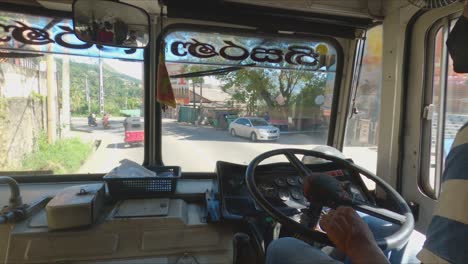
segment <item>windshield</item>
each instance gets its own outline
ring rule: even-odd
[[[177,102],[177,107],[167,109],[162,116],[162,152],[163,162],[168,165],[178,164],[187,172],[212,172],[219,160],[242,164],[247,164],[257,155],[270,150],[282,148],[294,148],[311,149],[319,145],[327,145],[332,115],[336,77],[337,52],[334,46],[322,40],[268,37],[244,34],[226,34],[218,32],[173,31],[166,36],[166,63]],[[273,126],[277,129],[255,130],[244,122],[248,120],[255,126]],[[206,71],[213,74],[205,76]]]
[[[251,122],[254,127],[261,126],[267,126],[269,125],[268,122],[264,121],[266,120],[258,119],[250,119]]]
[[[30,175],[43,174],[83,174],[106,173],[118,165],[121,160],[130,159],[142,164],[144,155],[144,145],[143,128],[126,130],[124,124],[127,117],[140,117],[143,121],[143,49],[132,50],[98,46],[81,42],[73,35],[71,20],[6,12],[0,12],[1,21],[6,29],[0,49],[0,171],[8,175],[23,174]]]

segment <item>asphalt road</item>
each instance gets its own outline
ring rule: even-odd
[[[99,121],[97,127],[89,127],[87,124],[87,118],[72,118],[72,135],[77,136],[88,141],[100,141],[100,145],[82,166],[77,173],[104,173],[108,172],[118,165],[121,160],[125,159],[129,159],[137,162],[142,163],[144,154],[143,145],[133,147],[124,143],[124,131],[123,122],[124,118],[118,118],[110,117],[110,129],[104,129]]]
[[[301,148],[310,149],[321,143],[318,139],[314,141],[312,137],[300,134],[281,135],[278,141],[274,142],[250,142],[248,138],[232,137],[226,130],[217,130],[210,127],[198,127],[191,125],[178,123],[172,120],[167,119],[163,121],[163,138],[162,142],[163,156],[163,160],[167,165],[176,164],[180,164],[185,171],[202,172],[214,172],[216,161],[221,160],[241,164],[247,164],[258,155],[267,151],[280,148]],[[273,162],[278,161],[288,161],[283,157],[277,157],[267,161]]]
[[[227,131],[215,129],[211,127],[197,126],[177,122],[170,119],[163,119],[162,140],[162,150],[163,160],[166,165],[180,165],[185,172],[214,172],[216,161],[220,160],[242,164],[247,164],[256,156],[266,151],[281,148],[290,148],[313,149],[316,145],[325,144],[323,140],[318,139],[318,135],[308,134],[291,134],[281,135],[279,140],[275,142],[250,142],[247,138],[232,137]],[[87,118],[73,118],[72,125],[74,129],[73,136],[78,136],[86,140],[101,140],[101,145],[83,165],[77,173],[106,173],[119,164],[122,159],[129,159],[141,163],[144,155],[143,146],[129,147],[124,142],[123,118],[111,118],[111,128],[104,130],[100,124],[95,128],[87,127]],[[357,163],[371,170],[375,170],[377,154],[375,150],[361,147],[357,148],[347,148],[344,153],[349,157],[354,158]],[[284,157],[275,157],[265,162],[287,161]]]

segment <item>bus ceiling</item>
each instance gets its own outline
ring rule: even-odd
[[[197,4],[207,5],[232,4],[247,4],[260,7],[274,7],[279,9],[283,9],[301,11],[340,16],[367,18],[372,18],[379,17],[382,9],[382,3],[386,0],[336,0],[332,1],[326,0],[290,0],[286,1],[266,0],[206,0],[202,1],[178,0],[119,0],[118,2],[131,4],[139,7],[145,10],[149,13],[156,14],[160,14],[160,2],[166,3],[173,2],[188,4],[191,2],[198,2]],[[53,10],[71,12],[73,0],[0,0],[0,3],[6,3],[42,7]]]
[[[338,15],[336,10],[337,6],[327,5],[322,10],[310,8],[310,1],[291,1],[279,3],[278,1],[246,1],[240,0],[222,1],[212,0],[208,1],[166,0],[164,2],[167,7],[167,16],[170,18],[180,18],[198,20],[207,20],[217,22],[234,24],[256,28],[260,31],[265,32],[275,33],[279,31],[286,31],[302,33],[312,33],[347,38],[356,38],[356,29],[366,29],[378,22],[373,16],[363,13],[350,12]],[[368,2],[361,0],[347,0],[342,2],[346,2],[346,7],[351,2]],[[293,2],[292,9],[288,4]]]
[[[202,1],[184,0],[121,0],[117,2],[130,4],[141,8],[150,14],[160,15],[162,10],[169,19],[186,19],[224,23],[255,28],[262,32],[273,33],[282,32],[309,33],[353,39],[360,36],[360,32],[382,22],[387,14],[411,5],[409,0],[400,1],[390,0],[290,0],[286,1],[264,0],[206,0]],[[71,15],[73,0],[0,0],[0,7],[4,9],[10,6],[26,5],[32,7],[37,11],[41,9],[48,11],[55,11],[67,13]]]
[[[159,15],[161,11],[161,4],[167,6],[167,17],[172,18],[182,18],[235,24],[257,28],[261,31],[272,32],[285,31],[320,34],[349,38],[356,38],[355,30],[369,28],[382,20],[382,0],[338,0],[334,1],[320,0],[293,0],[283,1],[261,0],[207,0],[203,1],[183,0],[122,0],[118,2],[127,3],[141,8],[151,14]],[[73,0],[0,0],[1,3],[32,6],[36,8],[42,8],[59,11],[71,12]]]

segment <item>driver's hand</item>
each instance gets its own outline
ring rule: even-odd
[[[331,210],[328,214],[323,216],[320,222],[320,225],[324,231],[326,231],[328,236],[338,249],[347,255],[351,259],[352,263],[388,263],[388,261],[380,249],[375,242],[373,235],[367,224],[362,220],[355,210],[349,207],[339,207],[335,210]]]

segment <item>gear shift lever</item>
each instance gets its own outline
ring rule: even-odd
[[[256,255],[253,244],[248,234],[242,233],[236,233],[233,237],[233,249],[234,247],[233,256],[233,263],[236,264],[255,264],[257,263],[256,259]]]

